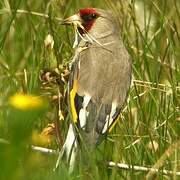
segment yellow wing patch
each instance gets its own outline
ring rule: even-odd
[[[70,92],[70,103],[72,116],[74,123],[76,123],[78,118],[75,106],[75,102],[74,101],[77,91],[78,88],[78,84],[77,80],[74,80],[73,87],[71,91]]]

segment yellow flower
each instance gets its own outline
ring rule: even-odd
[[[44,107],[44,101],[39,97],[31,95],[23,94],[19,93],[14,95],[9,98],[9,104],[15,108],[18,109],[23,110],[27,110],[40,109]]]

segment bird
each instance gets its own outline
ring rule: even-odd
[[[75,31],[75,40],[73,45],[74,51],[74,55],[70,63],[70,75],[68,85],[68,101],[72,121],[71,119],[65,142],[60,152],[56,166],[58,166],[60,159],[65,153],[72,172],[74,166],[78,150],[83,146],[87,148],[87,150],[96,148],[96,146],[102,142],[104,137],[107,135],[115,124],[127,98],[131,83],[132,69],[132,64],[130,56],[123,43],[120,33],[120,26],[116,18],[111,11],[95,8],[82,8],[75,14],[63,20],[60,24],[73,26]]]

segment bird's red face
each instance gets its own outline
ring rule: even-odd
[[[95,9],[91,8],[83,8],[85,9],[80,9],[78,13],[72,16],[71,16],[63,21],[63,24],[70,24],[76,26],[81,34],[82,34],[91,30],[91,28],[92,28],[95,21],[100,15]]]
[[[91,8],[84,8],[86,9],[81,9],[79,10],[79,14],[82,20],[82,24],[86,31],[92,30],[91,29],[96,19],[100,16],[95,9]]]

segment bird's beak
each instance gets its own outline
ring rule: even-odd
[[[60,23],[63,25],[70,25],[77,26],[81,26],[82,22],[81,18],[80,18],[79,14],[75,14],[75,15],[69,17],[65,19]]]

